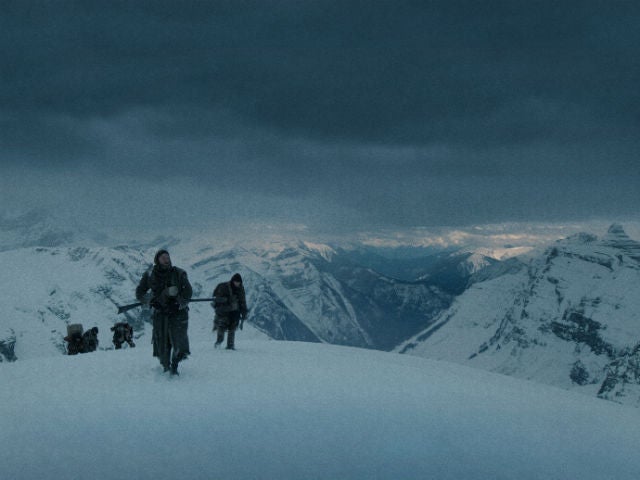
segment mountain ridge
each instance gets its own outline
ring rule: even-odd
[[[509,268],[502,265],[493,272],[483,271],[470,288],[457,298],[449,309],[440,313],[432,325],[397,348],[399,352],[456,362],[565,388],[582,390],[607,399],[640,405],[640,371],[637,367],[640,335],[640,258],[636,255],[640,244],[628,237],[620,225],[614,223],[602,239],[590,234],[578,234],[559,241],[525,262],[518,261]]]

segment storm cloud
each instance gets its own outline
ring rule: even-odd
[[[283,219],[340,228],[446,225],[598,218],[637,218],[639,206],[640,46],[640,7],[633,2],[471,1],[395,2],[344,1],[337,2],[243,1],[181,2],[11,2],[0,17],[0,159],[4,171],[3,204],[48,203],[62,197],[45,177],[70,178],[65,194],[82,194],[87,204],[103,206],[105,216],[120,211],[119,222],[138,223],[129,206],[159,198],[181,205],[175,222],[190,215],[210,215],[213,203],[245,219]]]

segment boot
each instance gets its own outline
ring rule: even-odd
[[[215,348],[218,348],[223,343],[224,339],[224,330],[220,329],[218,329],[217,335],[217,339],[214,345]]]
[[[179,375],[178,370],[178,363],[177,361],[173,361],[171,364],[170,373],[172,376],[175,375]]]
[[[235,350],[234,339],[235,341],[235,331],[231,329],[228,333],[227,340],[227,344],[226,349],[231,350]]]

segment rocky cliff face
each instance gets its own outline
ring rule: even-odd
[[[451,308],[440,314],[431,326],[397,349],[401,352],[454,361],[510,375],[568,388],[575,388],[601,397],[634,404],[640,401],[638,343],[640,339],[640,243],[629,238],[620,225],[612,225],[603,239],[589,234],[580,234],[558,242],[527,262],[511,262],[510,269],[502,265],[491,274],[486,270],[475,284],[455,301]]]

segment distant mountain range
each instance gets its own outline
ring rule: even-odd
[[[640,401],[640,243],[628,238],[621,225],[613,224],[603,238],[588,234],[579,234],[558,242],[529,258],[517,258],[491,266],[474,275],[471,286],[454,301],[450,308],[440,313],[428,327],[397,348],[398,352],[451,361],[565,388],[581,390],[604,398],[637,405]]]
[[[99,327],[100,348],[111,348],[110,326],[125,319],[134,326],[136,341],[150,341],[150,311],[143,307],[118,316],[116,306],[133,301],[134,288],[157,248],[178,249],[177,264],[188,272],[196,297],[208,297],[217,283],[240,271],[244,278],[251,313],[246,328],[271,339],[318,342],[386,350],[456,362],[627,403],[640,402],[640,244],[627,236],[621,225],[613,225],[602,239],[588,233],[578,234],[522,256],[497,258],[493,253],[479,249],[409,248],[388,249],[355,244],[347,248],[294,240],[216,248],[208,238],[158,238],[150,242],[111,247],[99,246],[97,241],[70,240],[74,235],[59,232],[40,218],[3,219],[0,246],[4,308],[0,323],[0,362],[63,353],[67,325],[73,323]],[[210,336],[213,311],[205,302],[191,307],[190,336]]]

